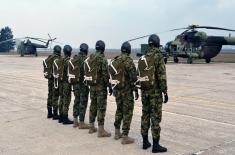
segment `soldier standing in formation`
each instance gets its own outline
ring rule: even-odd
[[[117,140],[121,138],[122,138],[122,144],[129,144],[134,143],[134,139],[129,137],[128,136],[132,119],[134,107],[134,98],[133,91],[135,91],[136,97],[136,101],[138,98],[138,91],[136,87],[135,88],[135,83],[137,80],[137,73],[136,68],[134,64],[133,59],[129,56],[131,52],[131,45],[127,42],[126,42],[122,44],[121,51],[121,55],[116,57],[111,61],[110,68],[110,75],[112,71],[112,67],[116,72],[113,76],[111,75],[113,81],[117,75],[120,74],[117,79],[118,83],[117,84],[114,88],[114,95],[116,99],[117,108],[115,116],[115,120],[114,124],[115,128],[115,135],[114,139]],[[122,130],[122,135],[120,131],[121,124],[123,121]]]
[[[52,68],[52,65],[55,59],[61,56],[61,47],[57,45],[53,48],[53,55],[51,55],[46,59],[43,61],[44,71],[44,76],[47,80],[48,78],[48,91],[47,108],[48,111],[47,118],[54,118],[58,117],[56,106],[53,106],[53,98],[54,84],[54,80]]]
[[[148,131],[151,124],[151,128],[153,140],[153,144],[152,151],[154,153],[161,152],[165,152],[168,150],[159,144],[160,136],[160,130],[161,132],[160,124],[162,117],[162,112],[163,94],[164,96],[164,103],[167,103],[168,99],[167,91],[167,87],[166,72],[164,60],[160,50],[159,51],[160,43],[160,38],[156,35],[151,35],[148,40],[148,43],[150,47],[146,55],[141,57],[138,64],[138,69],[140,73],[140,79],[146,72],[145,77],[148,76],[148,80],[140,80],[141,85],[142,107],[141,128],[141,132],[143,139],[143,150],[148,148],[152,145],[148,140]],[[145,65],[141,65],[141,60]]]
[[[96,44],[96,53],[91,55],[86,61],[90,69],[91,74],[92,74],[90,78],[87,82],[91,81],[90,82],[90,95],[91,101],[89,117],[90,126],[89,133],[95,133],[97,130],[95,127],[95,121],[97,115],[98,124],[98,137],[110,137],[111,133],[107,132],[104,128],[104,124],[106,111],[107,103],[107,88],[109,85],[109,79],[108,64],[107,59],[106,59],[104,54],[105,48],[105,44],[103,41],[99,40]],[[112,93],[111,88],[109,86],[110,94],[111,95]],[[93,65],[89,66],[89,63]],[[86,74],[88,73],[85,69]]]
[[[60,96],[59,113],[60,111],[59,123],[63,123],[65,125],[69,124],[73,124],[73,120],[72,122],[68,117],[69,106],[71,101],[71,85],[68,80],[68,63],[70,59],[72,50],[72,47],[69,45],[65,45],[63,49],[64,54],[64,58],[63,58],[61,66],[60,66],[62,70],[62,75],[60,91]]]
[[[61,59],[61,47],[57,45],[57,46],[54,47],[54,53],[57,53],[58,56],[54,59],[52,66],[53,82],[52,97],[53,113],[53,120],[57,120],[59,119],[58,112],[58,105],[59,97],[60,93],[59,95],[60,80],[58,76],[56,75],[55,70],[54,64],[56,61],[60,61]]]
[[[89,129],[89,127],[88,125],[84,123],[87,106],[88,102],[89,88],[88,86],[84,84],[84,62],[87,57],[88,51],[89,48],[87,44],[84,43],[80,45],[80,51],[77,56],[76,54],[73,59],[75,59],[74,61],[78,63],[74,64],[75,67],[79,67],[78,72],[78,80],[76,80],[76,82],[73,86],[75,99],[74,102],[73,110],[74,122],[74,127],[79,127],[79,129]],[[79,121],[81,122],[78,122],[78,115],[79,117]]]

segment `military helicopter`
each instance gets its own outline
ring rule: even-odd
[[[231,31],[235,32],[235,30],[217,27],[207,26],[190,25],[189,27],[170,30],[170,31],[185,30],[185,31],[180,34],[181,35],[176,36],[175,40],[167,43],[165,47],[165,51],[169,53],[170,56],[173,56],[175,64],[176,63],[180,62],[179,61],[178,57],[185,58],[187,58],[187,62],[188,64],[192,64],[193,63],[193,59],[205,59],[205,63],[210,63],[212,58],[216,56],[220,53],[221,50],[223,45],[235,45],[235,37],[227,36],[229,37],[219,36],[207,36],[206,32],[198,31],[195,29],[207,29],[218,30]]]
[[[48,33],[49,39],[37,38],[30,37],[16,38],[7,40],[0,42],[0,44],[10,41],[12,41],[12,40],[17,42],[18,40],[17,46],[16,44],[17,48],[17,53],[19,53],[22,58],[25,55],[33,55],[38,56],[37,49],[38,48],[48,48],[49,44],[55,40],[57,39],[55,38],[52,39],[50,35]],[[41,44],[33,42],[32,41],[32,40],[37,41],[43,43],[45,44]]]

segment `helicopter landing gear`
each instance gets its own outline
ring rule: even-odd
[[[164,58],[164,61],[166,65],[167,63],[167,58]]]
[[[206,63],[210,63],[211,61],[210,57],[209,59],[206,59],[205,61]]]
[[[24,53],[22,51],[20,55],[22,57],[24,57]]]
[[[179,61],[179,60],[176,56],[174,59],[175,64],[176,63],[180,62]]]
[[[189,64],[192,64],[193,60],[193,59],[189,57],[187,60],[188,65]]]

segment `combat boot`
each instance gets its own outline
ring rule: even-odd
[[[52,108],[51,107],[47,107],[48,112],[47,117],[49,119],[53,117],[52,110]]]
[[[156,138],[158,139],[153,139],[153,142],[152,153],[167,152],[167,148],[163,147],[159,144],[159,139],[161,138]]]
[[[83,122],[80,122],[79,125],[79,129],[90,129],[89,125]]]
[[[122,138],[122,133],[121,135],[120,129],[115,129],[115,134],[114,139],[117,140],[121,138]]]
[[[59,109],[55,108],[53,110],[53,120],[58,120],[59,118],[58,114],[58,110]]]
[[[98,127],[98,136],[99,138],[104,137],[110,137],[111,135],[111,133],[110,133],[105,130],[103,125],[102,125]]]
[[[123,145],[128,144],[134,143],[134,139],[130,137],[126,136],[123,136],[122,142],[121,142]]]
[[[72,122],[68,117],[68,115],[63,115],[63,123],[64,125],[68,125],[73,124],[73,120]]]
[[[151,148],[151,144],[148,139],[148,135],[142,135],[143,141],[143,149],[145,150],[149,148],[150,146]]]
[[[63,115],[61,113],[59,116],[58,123],[63,123]]]
[[[97,128],[95,127],[94,123],[90,123],[89,130],[88,134],[89,133],[90,134],[97,132]]]
[[[79,126],[78,118],[76,118],[78,117],[74,118],[73,125],[74,129],[75,128]]]

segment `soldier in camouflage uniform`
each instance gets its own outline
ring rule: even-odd
[[[116,59],[121,59],[120,63],[124,64],[122,68],[120,69],[124,70],[119,72],[123,75],[122,81],[119,85],[119,87],[114,87],[114,95],[116,99],[117,108],[115,116],[115,120],[114,124],[115,128],[115,135],[114,139],[119,140],[117,139],[123,138],[121,143],[124,144],[129,144],[134,143],[134,139],[128,136],[132,119],[134,107],[134,98],[133,91],[135,91],[136,97],[136,101],[138,98],[138,91],[136,87],[135,89],[135,83],[137,80],[137,73],[136,68],[134,64],[133,59],[129,56],[131,52],[131,45],[127,42],[126,42],[122,44],[121,51],[122,52],[120,56],[116,57]],[[121,135],[120,130],[121,122],[123,122],[122,129],[123,131]]]
[[[69,107],[71,100],[71,85],[68,80],[68,63],[70,59],[72,50],[72,47],[69,45],[65,45],[63,49],[64,55],[66,57],[64,57],[62,66],[63,70],[63,74],[61,84],[61,92],[62,94],[60,96],[60,115],[59,123],[63,123],[64,125],[73,124],[73,121],[69,120],[68,115]]]
[[[87,44],[84,43],[80,45],[80,51],[77,56],[74,57],[74,59],[77,59],[79,63],[80,64],[76,64],[81,68],[79,69],[80,73],[80,78],[78,82],[73,85],[75,99],[74,102],[73,110],[74,122],[74,127],[79,127],[79,129],[89,129],[89,127],[88,125],[84,123],[87,106],[88,102],[89,88],[88,86],[84,84],[84,62],[87,57],[88,52],[88,48],[89,48]],[[78,115],[79,117],[79,121],[81,122],[78,122]]]
[[[48,115],[47,113],[47,118],[52,118],[53,116],[52,110],[53,102],[53,96],[54,80],[53,75],[51,74],[48,79],[48,94],[47,105]],[[53,60],[52,60],[50,61],[54,61],[54,60],[56,57],[60,57],[61,53],[61,47],[57,45],[53,48],[53,56],[52,54]],[[56,108],[54,111],[56,112],[55,115],[57,112]]]
[[[145,90],[141,90],[142,100],[142,107],[141,128],[141,132],[143,139],[143,149],[148,149],[151,145],[148,140],[148,131],[150,127],[150,123],[151,124],[151,128],[153,140],[153,144],[152,151],[154,153],[161,152],[165,152],[168,150],[159,144],[160,136],[160,132],[161,130],[160,125],[162,114],[162,110],[163,96],[164,94],[164,103],[168,102],[167,87],[166,70],[165,68],[164,59],[159,49],[160,44],[160,40],[158,36],[156,35],[151,35],[149,38],[148,43],[150,47],[150,50],[146,53],[153,56],[155,60],[155,76],[156,82],[155,86],[151,89]]]
[[[97,83],[95,86],[91,86],[90,89],[90,95],[91,101],[89,117],[90,127],[89,132],[90,134],[96,132],[97,130],[94,125],[96,117],[97,115],[98,125],[98,137],[110,137],[112,133],[107,132],[104,128],[104,124],[106,111],[107,103],[107,88],[109,85],[109,79],[108,64],[107,59],[106,59],[104,54],[105,48],[105,44],[102,40],[96,42],[96,51],[95,55],[98,69],[97,70]],[[113,88],[109,87],[110,96],[112,93],[112,89]]]
[[[58,120],[59,118],[58,113],[58,109],[59,93],[59,89],[58,89],[60,85],[60,83],[58,83],[59,85],[57,89],[55,86],[55,80],[56,80],[54,76],[53,78],[53,82],[52,95],[52,99],[53,115],[53,120]],[[56,59],[60,59],[61,55],[61,47],[57,45],[54,47],[54,54],[55,52],[58,53],[58,57],[54,58]]]

